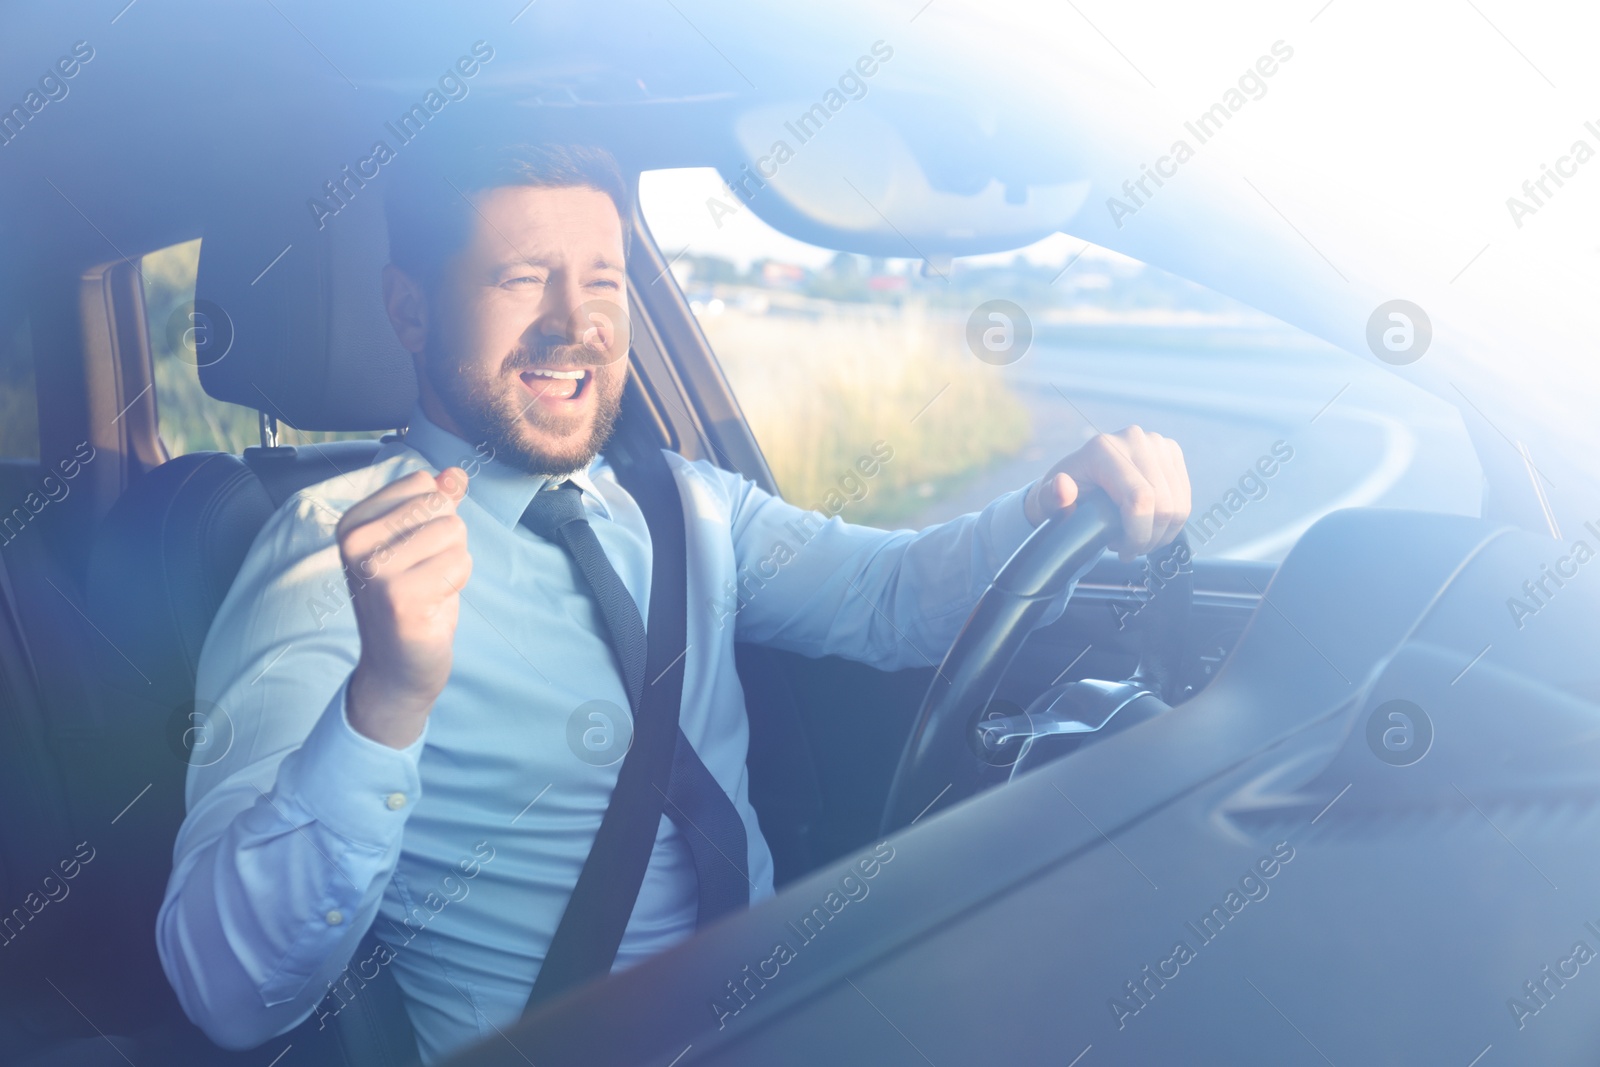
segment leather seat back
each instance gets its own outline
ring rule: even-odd
[[[258,532],[276,508],[294,492],[332,476],[331,461],[346,471],[370,463],[380,442],[373,440],[283,449],[248,449],[243,457],[214,451],[180,456],[152,471],[122,495],[105,520],[89,560],[87,613],[107,640],[97,673],[99,714],[92,743],[78,745],[73,787],[81,804],[112,812],[128,805],[100,846],[99,862],[118,871],[118,891],[107,926],[119,968],[116,981],[138,1000],[141,1011],[156,1011],[177,1025],[187,1027],[159,963],[153,932],[170,871],[173,842],[183,819],[190,730],[202,720],[194,718],[194,685],[201,650],[213,618]]]
[[[87,614],[107,639],[98,657],[99,693],[93,743],[83,746],[84,785],[104,804],[138,798],[119,818],[112,857],[126,885],[119,906],[118,984],[130,992],[151,988],[162,993],[161,1013],[190,1031],[162,973],[154,942],[155,921],[170,870],[172,847],[182,818],[196,673],[207,630],[265,520],[295,491],[371,462],[380,442],[362,440],[284,448],[247,449],[243,456],[214,452],[182,455],[143,475],[113,506],[94,539],[87,576]],[[202,354],[201,383],[215,399],[252,406],[299,429],[367,431],[402,426],[416,397],[410,356],[395,342],[381,304],[380,273],[388,255],[379,198],[370,197],[321,233],[306,232],[254,204],[208,224],[202,244],[195,309],[212,317],[217,350]],[[326,1063],[367,1063],[375,1050],[392,1060],[394,1048],[415,1049],[396,987],[370,994],[337,1016],[336,1043]],[[283,245],[287,232],[294,244],[265,275],[260,269]],[[312,1036],[295,1031],[297,1063]]]

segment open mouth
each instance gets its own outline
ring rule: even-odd
[[[576,401],[588,391],[594,372],[584,369],[563,370],[539,368],[520,372],[519,376],[524,384],[534,395],[534,401],[557,402]]]

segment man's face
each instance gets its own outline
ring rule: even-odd
[[[627,367],[628,338],[622,225],[615,204],[604,192],[586,187],[552,188],[506,185],[473,194],[473,226],[466,244],[445,262],[438,286],[427,297],[426,341],[421,354],[423,407],[428,416],[470,443],[488,441],[499,458],[538,474],[561,475],[585,466],[606,443],[620,408]]]

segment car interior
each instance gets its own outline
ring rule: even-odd
[[[1468,1062],[1520,986],[1600,913],[1554,888],[1600,885],[1586,841],[1600,817],[1594,670],[1572,641],[1491,641],[1484,615],[1549,557],[1546,541],[1506,520],[1375,509],[1342,510],[1317,522],[1283,561],[1185,558],[1178,594],[1142,607],[1138,565],[1101,554],[1112,518],[1086,509],[1015,556],[949,654],[904,672],[742,646],[738,665],[751,710],[751,795],[774,855],[778,896],[662,955],[548,1006],[452,1064],[1065,1063],[1097,1046],[1108,1062]],[[380,197],[361,195],[315,232],[285,187],[317,167],[287,115],[272,116],[260,134],[296,161],[201,188],[113,140],[95,147],[106,165],[55,184],[45,166],[14,180],[0,248],[0,365],[30,388],[36,415],[7,415],[38,435],[31,455],[0,458],[0,502],[26,502],[0,542],[0,889],[4,890],[0,1063],[27,1066],[268,1063],[407,1064],[416,1056],[398,987],[384,974],[330,1026],[316,1017],[255,1051],[224,1052],[186,1020],[162,972],[152,935],[184,809],[184,773],[198,744],[227,744],[227,716],[195,705],[195,671],[210,621],[263,522],[296,491],[366,465],[412,409],[415,375],[383,312],[376,280],[387,255]],[[608,455],[664,446],[779,488],[663,250],[636,211],[628,271],[633,337],[624,414]],[[257,414],[259,446],[171,455],[159,434],[154,361],[139,256],[200,237],[195,306],[218,309],[198,372],[207,395]],[[671,136],[648,107],[572,107],[594,84],[573,74],[562,100],[544,86],[510,120],[542,134],[575,130],[614,147],[631,181],[650,168],[725,164],[716,150]],[[1401,697],[1438,710],[1437,756],[1401,777],[1366,754],[1369,713]],[[846,908],[773,979],[751,971],[876,846],[878,904]],[[1551,1062],[1600,1040],[1600,1016],[1590,1010],[1538,1019],[1513,1062]],[[1222,942],[1184,932],[1254,870],[1273,892],[1225,914]],[[1578,587],[1549,605],[1551,632],[1581,633],[1600,592]],[[1094,558],[1062,617],[1042,628],[1032,623],[1078,565]],[[974,759],[973,730],[998,706],[1022,717]],[[679,127],[717,128],[719,104],[691,100],[673,114]],[[1210,978],[1168,974],[1174,939],[1189,941]],[[1415,962],[1400,969],[1382,951],[1413,938]],[[289,427],[352,439],[285,444]],[[826,229],[790,218],[802,239]]]
[[[104,315],[106,322],[61,322],[70,332],[102,344],[74,358],[58,385],[47,334],[34,333],[42,455],[69,454],[84,439],[96,450],[70,494],[4,547],[13,630],[7,679],[17,696],[17,786],[32,807],[48,796],[70,796],[70,823],[61,804],[43,804],[6,868],[18,870],[108,817],[117,817],[114,840],[106,841],[78,891],[106,893],[96,944],[121,962],[113,989],[82,988],[85,1009],[120,1032],[142,1032],[152,1017],[185,1028],[148,936],[165,886],[171,846],[183,814],[183,783],[194,718],[194,676],[209,623],[260,526],[292,493],[372,461],[380,439],[292,446],[268,444],[273,422],[310,430],[382,432],[403,424],[415,398],[415,374],[384,316],[374,281],[387,255],[379,202],[356,204],[311,257],[286,260],[255,285],[263,226],[242,213],[206,226],[196,299],[228,309],[227,357],[200,368],[210,395],[260,412],[265,443],[242,453],[196,452],[166,460],[156,429],[149,336],[137,274],[130,263],[108,262],[59,299],[66,313]],[[747,645],[739,665],[756,716],[751,758],[757,806],[773,848],[779,885],[874,840],[900,748],[936,667],[886,674],[839,658],[818,660]],[[625,414],[611,449],[658,444],[735,469],[772,488],[765,462],[678,289],[656,283],[666,266],[641,220],[635,219],[631,312],[635,326]],[[1065,650],[1096,646],[1074,669],[1073,677],[1131,676],[1157,613],[1109,639],[1103,633],[1111,599],[1136,608],[1132,566],[1108,557],[1083,580],[1066,616],[1028,641],[1006,683],[1019,699],[1049,687]],[[1196,689],[1244,622],[1271,566],[1220,560],[1199,564],[1181,685]],[[4,474],[19,499],[43,477],[38,464],[9,461]],[[116,420],[107,426],[87,408],[100,389]],[[30,931],[28,947],[56,956],[49,934]],[[15,309],[38,321],[50,294]],[[29,1009],[13,1023],[23,1035],[43,1020]],[[85,523],[98,529],[92,540],[73,539]],[[80,1026],[51,1008],[52,1025]]]

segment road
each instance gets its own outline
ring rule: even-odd
[[[1300,534],[1320,516],[1343,507],[1380,506],[1478,514],[1482,477],[1456,410],[1382,369],[1279,324],[1218,330],[1136,326],[1052,331],[1037,338],[1023,358],[1008,367],[984,369],[1002,375],[1030,412],[1033,435],[1028,447],[932,502],[904,525],[919,527],[979,508],[1003,490],[1024,484],[1093,435],[1135,423],[1173,438],[1183,446],[1194,490],[1194,517],[1189,534],[1199,555],[1280,560]],[[1272,477],[1262,478],[1256,465],[1264,456]],[[1271,463],[1274,447],[1292,458]]]

